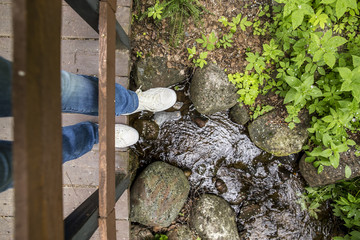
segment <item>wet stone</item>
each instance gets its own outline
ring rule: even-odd
[[[167,227],[176,219],[188,196],[190,188],[189,183],[182,170],[163,162],[154,162],[147,167],[135,180],[131,188],[131,206],[130,217],[131,221],[140,223],[146,226],[157,227]]]
[[[153,118],[154,120],[158,125],[160,127],[164,122],[169,121],[177,120],[181,118],[181,114],[180,111],[168,112],[163,111],[161,112],[157,112],[155,113]]]
[[[193,120],[197,126],[201,128],[205,126],[208,120],[209,119],[207,119],[203,117],[195,117]]]
[[[237,104],[235,106],[230,109],[229,116],[232,121],[239,124],[244,125],[250,120],[250,117],[247,110],[244,106],[239,106],[241,105]]]
[[[186,76],[183,71],[180,71],[174,68],[167,68],[167,59],[164,57],[149,57],[142,59],[135,65],[134,74],[136,88],[142,87],[140,88],[145,91],[151,88],[160,87],[168,87],[181,82],[185,80]]]
[[[142,227],[138,225],[133,225],[131,226],[130,239],[133,240],[153,240],[154,238],[154,237],[150,230],[146,228]]]
[[[301,123],[297,124],[294,129],[290,129],[286,123],[281,119],[277,116],[279,115],[277,111],[273,111],[261,116],[255,120],[250,124],[248,128],[250,137],[252,141],[255,145],[263,150],[276,156],[287,156],[296,153],[300,152],[308,137],[309,117],[308,113],[304,112],[300,113],[299,116]]]
[[[210,64],[205,67],[201,69],[197,69],[191,81],[190,90],[190,97],[197,111],[202,114],[209,115],[218,112],[226,110],[232,107],[236,104],[237,100],[236,88],[233,84],[228,81],[228,78],[224,71],[221,68],[214,64]]]
[[[356,149],[353,147],[346,152],[340,153],[340,161],[339,165],[336,169],[331,166],[324,166],[324,170],[319,174],[317,172],[317,168],[313,167],[312,163],[305,162],[306,154],[301,158],[299,166],[300,166],[300,170],[301,174],[307,182],[311,187],[323,186],[325,185],[332,184],[340,180],[346,179],[345,176],[345,169],[346,165],[350,167],[352,172],[351,177],[347,180],[360,176],[360,157],[355,156]]]
[[[175,229],[170,230],[166,235],[167,235],[169,240],[188,240],[195,239],[194,236],[194,235],[190,229],[187,225],[177,225]]]
[[[224,181],[220,179],[217,179],[215,182],[215,186],[219,193],[226,193],[228,190],[226,185]]]
[[[139,135],[145,139],[149,140],[153,140],[157,139],[159,132],[159,127],[155,122],[150,120],[145,120],[139,119],[134,122],[133,126],[139,133]]]
[[[191,217],[190,221],[192,226],[200,236],[202,240],[236,240],[240,239],[238,233],[235,217],[235,213],[228,203],[223,199],[217,196],[208,194],[204,194],[195,204],[193,208],[191,213]]]

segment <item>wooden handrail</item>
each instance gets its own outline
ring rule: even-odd
[[[22,240],[28,240],[63,239],[62,173],[61,109],[60,82],[60,44],[61,22],[61,0],[13,0],[13,16],[14,50],[12,87],[13,95],[14,136],[13,152],[15,199],[15,239]]]

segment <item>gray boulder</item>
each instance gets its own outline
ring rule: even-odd
[[[253,143],[258,147],[276,156],[287,156],[291,154],[299,152],[302,148],[306,141],[308,137],[308,133],[307,129],[309,126],[309,116],[307,112],[303,112],[298,115],[302,123],[296,124],[295,129],[290,129],[284,121],[279,116],[278,111],[273,111],[259,117],[250,124],[248,128],[250,137]]]
[[[190,222],[192,226],[197,232],[200,236],[202,240],[236,240],[240,239],[238,233],[235,216],[235,213],[228,203],[223,199],[217,196],[208,194],[204,194],[195,204],[192,210]]]
[[[131,188],[131,197],[130,195],[131,208],[130,215],[131,221],[140,223],[146,226],[157,227],[168,227],[177,217],[187,198],[190,188],[189,183],[182,170],[163,162],[154,162],[147,167],[135,180]]]
[[[210,64],[202,69],[197,69],[192,79],[190,87],[190,97],[197,111],[203,114],[212,114],[216,112],[227,110],[233,106],[237,103],[237,99],[236,88],[233,84],[229,82],[228,78],[224,71],[221,68],[214,64]]]
[[[186,78],[184,71],[180,71],[174,68],[167,68],[167,59],[164,57],[149,57],[140,60],[135,66],[134,73],[135,84],[138,89],[141,85],[143,90],[147,90],[151,88],[158,87],[168,87],[177,83],[184,81]]]
[[[168,236],[168,240],[190,240],[195,239],[194,236],[194,235],[190,229],[187,225],[177,225],[175,229],[170,230],[166,235]]]
[[[235,106],[230,109],[229,116],[232,121],[239,124],[244,125],[250,120],[250,118],[249,114],[247,110],[244,106],[239,106],[241,105],[237,104]]]
[[[317,173],[317,169],[310,163],[305,162],[306,155],[303,156],[300,161],[300,171],[302,175],[308,184],[312,187],[322,186],[335,183],[337,181],[345,179],[345,168],[347,164],[351,168],[352,172],[350,179],[360,176],[360,158],[355,155],[356,148],[352,148],[346,152],[340,153],[340,161],[339,165],[336,169],[331,166],[324,166],[324,170],[319,174]]]

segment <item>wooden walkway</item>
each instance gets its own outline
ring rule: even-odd
[[[62,69],[73,73],[89,75],[98,75],[99,47],[98,34],[90,27],[63,1],[62,30],[62,43],[61,47],[62,57]],[[63,186],[64,218],[68,215],[97,189],[99,180],[98,159],[98,146],[95,146],[93,150],[77,160],[70,161],[63,165]],[[0,0],[0,55],[10,60],[12,59],[12,31],[11,0]],[[10,189],[0,194],[0,239],[13,239],[14,225],[13,189]],[[129,239],[130,224],[129,219],[129,193],[125,192],[116,205],[116,217],[117,239],[125,240]],[[129,80],[129,51],[116,51],[116,82],[128,88]],[[131,6],[132,0],[117,0],[118,9],[117,7],[116,17],[118,21],[128,35],[130,34],[131,11]],[[0,118],[0,139],[7,140],[13,140],[12,134],[13,122],[12,118]],[[71,125],[83,121],[97,121],[97,117],[75,114],[63,114],[62,119],[63,126]],[[116,169],[127,172],[129,155],[127,149],[122,149],[116,152]],[[128,123],[128,118],[124,116],[115,118],[117,123]],[[93,235],[92,239],[99,239],[98,231]]]

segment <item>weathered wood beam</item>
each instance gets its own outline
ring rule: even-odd
[[[109,2],[105,1],[100,1],[99,30],[99,153],[100,157],[99,162],[99,225],[100,239],[116,239],[115,216],[115,24],[116,22],[114,10]]]
[[[24,240],[63,239],[64,235],[63,224],[62,185],[62,160],[60,74],[60,43],[61,21],[61,0],[13,0],[14,61],[13,68],[13,113],[15,126],[14,131],[13,159],[14,169],[15,201],[15,239]]]

